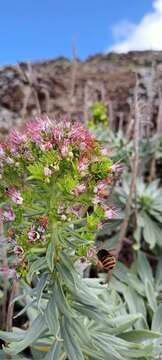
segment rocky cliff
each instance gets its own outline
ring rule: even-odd
[[[152,124],[159,113],[162,95],[162,52],[133,52],[123,55],[112,53],[108,55],[97,55],[89,58],[82,62],[77,59],[70,61],[65,58],[60,58],[43,62],[31,63],[20,63],[13,66],[0,67],[0,130],[1,134],[6,134],[11,127],[19,127],[27,119],[40,113],[45,112],[53,116],[56,114],[69,114],[75,119],[83,120],[88,118],[91,105],[96,100],[102,101],[108,106],[109,117],[111,126],[120,127],[129,122],[133,113],[134,95],[134,91],[136,84],[137,73],[138,74],[140,95],[143,102],[145,117],[146,122],[151,120]]]

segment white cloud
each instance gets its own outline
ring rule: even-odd
[[[152,12],[144,15],[139,24],[133,24],[127,21],[123,21],[115,26],[113,28],[113,32],[115,44],[110,48],[109,47],[108,51],[122,52],[126,52],[136,50],[162,50],[162,0],[153,0],[153,8]]]

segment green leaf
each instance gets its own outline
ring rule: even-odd
[[[146,280],[145,285],[145,291],[148,302],[149,305],[153,312],[157,309],[157,304],[156,300],[155,293],[153,286],[149,281],[150,280]]]
[[[36,273],[40,272],[40,270],[46,269],[47,265],[46,260],[44,257],[42,257],[38,259],[31,264],[27,278],[28,282],[31,282],[32,279],[34,274],[38,274]]]
[[[53,242],[50,242],[48,246],[46,254],[46,258],[47,264],[51,272],[53,272],[54,268],[54,246]]]
[[[143,235],[145,240],[150,246],[151,249],[153,249],[156,243],[160,243],[158,244],[161,245],[161,230],[155,221],[151,220],[151,219],[145,212],[144,214],[144,218],[143,216],[144,222]]]
[[[130,328],[130,326],[134,325],[135,322],[141,318],[142,318],[142,315],[139,313],[137,314],[123,315],[115,317],[114,320],[114,325],[113,334],[117,335],[124,331],[125,331]]]
[[[44,165],[39,162],[39,163],[32,164],[28,166],[28,170],[31,175],[32,176],[28,177],[28,180],[34,179],[38,180],[42,180],[44,176]]]
[[[141,314],[143,318],[138,320],[134,325],[134,326],[136,329],[140,329],[147,328],[146,315],[146,310],[145,305],[143,299],[135,290],[128,286],[124,294],[125,300],[128,306],[128,307],[130,314],[135,313],[141,313]]]
[[[45,320],[51,334],[55,336],[59,333],[59,327],[58,312],[57,305],[55,299],[55,291],[54,291],[49,302],[45,311]]]
[[[36,299],[34,299],[31,301],[27,304],[26,303],[26,307],[25,305],[22,310],[17,313],[13,318],[16,319],[17,318],[26,312],[30,306],[31,307],[36,301]]]
[[[61,346],[61,342],[59,340],[55,340],[53,345],[51,349],[46,355],[44,358],[44,360],[60,360]]]
[[[48,274],[43,274],[39,280],[37,287],[37,291],[36,298],[38,309],[42,311],[41,306],[41,300],[43,292],[44,289],[47,283],[48,279]]]
[[[112,344],[111,339],[107,337],[107,340],[106,337],[98,334],[98,336],[95,336],[96,343],[99,350],[103,357],[103,359],[108,359],[125,360],[125,359],[120,353]]]
[[[153,331],[147,330],[135,330],[127,332],[120,334],[120,338],[125,339],[125,340],[137,343],[144,342],[147,340],[154,340],[160,338],[162,336],[161,333]]]
[[[137,292],[138,293],[143,296],[145,295],[145,293],[144,288],[142,283],[134,273],[130,273],[129,271],[128,276],[128,285],[135,289]]]
[[[64,343],[64,346],[69,360],[85,360],[83,354],[75,336],[74,332],[72,330],[70,323],[67,318],[63,317],[61,319],[61,332]]]
[[[156,270],[155,283],[155,287],[157,291],[161,291],[162,289],[162,256],[161,256],[158,263]]]
[[[60,313],[65,315],[67,318],[70,317],[75,317],[74,311],[73,310],[68,303],[66,298],[62,287],[59,281],[59,279],[55,284],[55,288],[54,292],[55,296],[55,300]]]
[[[20,342],[14,342],[7,347],[4,348],[4,351],[8,354],[16,355],[21,352],[26,348],[35,342],[46,329],[47,328],[46,325],[45,321],[44,316],[39,315],[33,322],[31,325],[31,327],[26,331],[24,335],[24,339],[19,341]]]
[[[143,253],[139,251],[137,257],[137,270],[138,274],[144,284],[147,280],[152,283],[152,285],[154,284],[153,273],[152,275],[152,270],[148,261],[146,257]]]
[[[24,337],[24,330],[17,330],[15,327],[12,332],[2,331],[0,331],[0,339],[1,339],[6,342],[10,342],[21,341]]]
[[[161,332],[161,336],[162,334],[162,304],[159,304],[159,305],[156,310],[153,316],[152,323],[152,330],[156,331],[157,332]]]

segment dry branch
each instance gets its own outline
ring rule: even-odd
[[[120,229],[118,242],[116,250],[118,256],[122,248],[128,224],[130,211],[132,202],[133,196],[136,192],[136,181],[138,173],[139,155],[139,148],[140,128],[140,105],[138,89],[138,78],[136,78],[135,97],[134,101],[135,103],[135,113],[134,134],[134,155],[132,161],[132,171],[130,187],[128,199],[126,205],[125,212],[125,216],[124,220],[121,225]]]

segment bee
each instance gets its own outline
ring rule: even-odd
[[[112,271],[115,267],[117,262],[117,259],[115,255],[109,251],[105,249],[99,249],[97,253],[97,268],[98,272],[104,272],[108,274],[107,279],[109,282],[112,272]]]
[[[107,272],[107,271],[112,270],[116,266],[117,260],[115,256],[109,251],[105,249],[100,249],[97,253],[98,262],[97,263],[98,268]]]

